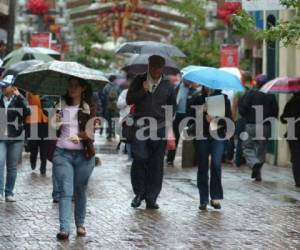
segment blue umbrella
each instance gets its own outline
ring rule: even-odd
[[[192,65],[182,69],[183,77],[183,79],[200,84],[209,88],[216,89],[225,90],[244,91],[244,87],[243,87],[240,79],[234,75],[223,70],[218,69],[216,68],[210,67],[194,66]]]

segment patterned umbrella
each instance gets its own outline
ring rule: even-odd
[[[260,90],[265,93],[293,93],[300,92],[300,78],[298,77],[278,77],[280,78],[276,78],[263,85],[263,86]]]
[[[60,95],[65,93],[67,89],[68,84],[68,80],[71,76],[80,78],[84,79],[90,82],[92,86],[94,91],[100,90],[102,84],[106,84],[108,80],[96,70],[88,68],[76,62],[71,62],[53,61],[48,63],[40,64],[36,65],[29,68],[17,75],[15,82],[16,86],[17,86],[26,90],[33,93],[42,95],[46,94],[51,95]]]
[[[123,43],[116,51],[116,53],[120,53],[143,54],[159,55],[171,57],[186,57],[186,56],[183,52],[173,45],[150,41],[140,41],[136,42],[131,42]]]
[[[147,72],[148,68],[148,60],[149,56],[152,56],[149,54],[143,54],[139,55],[135,55],[130,58],[126,64],[122,69],[128,73],[135,74],[141,74]],[[164,68],[164,74],[176,74],[180,73],[179,67],[177,65],[171,58],[164,56],[165,60],[166,60],[166,64]]]

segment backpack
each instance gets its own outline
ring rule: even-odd
[[[117,107],[117,103],[119,95],[119,92],[117,88],[118,87],[112,86],[109,91],[107,97],[107,101],[106,110],[111,116],[115,116],[118,115],[119,111]]]

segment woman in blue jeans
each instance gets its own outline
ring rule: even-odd
[[[24,138],[22,134],[24,126],[24,120],[25,116],[30,115],[31,111],[26,99],[21,95],[17,88],[13,86],[15,77],[12,75],[8,75],[0,81],[1,90],[0,101],[0,115],[1,119],[0,132],[0,202],[4,202],[4,192],[5,194],[5,202],[15,202],[14,194],[13,192],[17,175],[17,167],[18,161],[22,153]],[[4,179],[5,165],[6,167],[6,181],[4,186]]]
[[[226,139],[227,125],[224,119],[220,119],[217,124],[217,130],[211,129],[209,128],[214,119],[207,112],[205,107],[206,97],[220,95],[224,95],[225,109],[225,117],[232,120],[231,113],[231,107],[230,102],[226,95],[222,94],[220,90],[214,90],[203,87],[202,93],[194,97],[193,96],[192,105],[199,106],[203,105],[203,129],[202,138],[197,138],[196,142],[197,146],[198,167],[197,180],[197,184],[200,195],[200,203],[199,210],[206,210],[209,202],[209,193],[211,200],[211,206],[217,209],[221,209],[220,199],[221,201],[223,198],[223,190],[221,178],[221,170],[222,156],[223,156]],[[209,167],[210,169],[210,184],[209,181]],[[210,162],[208,161],[210,156]]]
[[[90,138],[93,133],[93,128],[87,126],[92,118],[95,117],[95,110],[91,103],[92,93],[89,84],[83,80],[76,78],[70,78],[67,93],[63,99],[57,106],[57,111],[55,116],[51,118],[51,123],[58,131],[59,136],[56,144],[56,148],[53,155],[53,165],[54,177],[58,187],[59,195],[59,214],[60,230],[57,236],[57,240],[68,240],[70,231],[70,223],[72,211],[72,198],[74,195],[75,203],[75,223],[78,236],[86,236],[86,230],[84,226],[84,222],[86,213],[86,191],[89,178],[95,166],[95,150],[93,144],[93,139]]]

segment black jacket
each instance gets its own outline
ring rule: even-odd
[[[205,104],[207,95],[200,92],[195,91],[190,98],[189,103],[189,105],[194,106],[203,105]],[[231,121],[232,119],[231,106],[228,98],[227,95],[222,94],[220,91],[216,90],[211,96],[219,95],[223,95],[225,99],[225,117],[230,119]],[[219,137],[221,138],[225,138],[227,130],[227,126],[225,120],[221,119],[220,119],[218,123],[219,128],[220,127],[217,131]],[[207,112],[203,112],[203,135],[206,139],[210,137],[210,133],[209,128],[210,124],[207,120],[206,118]],[[196,113],[194,108],[189,108],[190,115],[194,117],[196,117]],[[191,123],[190,126],[192,126]]]
[[[0,136],[1,136],[0,140],[6,138],[5,133],[6,124],[5,123],[5,118],[7,121],[7,123],[13,123],[11,124],[7,124],[7,135],[8,139],[11,139],[19,137],[22,133],[24,128],[24,118],[32,113],[26,99],[22,96],[21,95],[17,96],[13,96],[8,108],[7,115],[5,112],[4,100],[4,96],[5,95],[1,94],[0,101],[0,117],[1,115]]]
[[[253,124],[257,123],[256,118],[256,112],[254,106],[263,106],[263,119],[266,119],[272,117],[277,118],[278,114],[278,107],[276,99],[274,95],[272,94],[266,94],[258,90],[250,90],[242,97],[240,98],[239,103],[239,111],[240,115],[244,118],[246,123]]]
[[[293,96],[287,103],[281,116],[280,119],[282,123],[287,123],[287,122],[286,118],[290,118],[299,119],[300,117],[300,97]],[[295,134],[297,138],[300,138],[300,122],[296,122],[295,127]]]
[[[147,73],[142,75],[138,75],[132,82],[128,91],[126,100],[129,105],[135,104],[135,118],[147,117],[151,117],[157,120],[158,124],[164,123],[166,119],[165,114],[165,109],[162,109],[164,105],[173,105],[173,113],[176,103],[176,96],[174,87],[170,83],[167,79],[163,78],[160,83],[157,87],[154,93],[146,92],[143,86],[143,82],[147,80]]]

